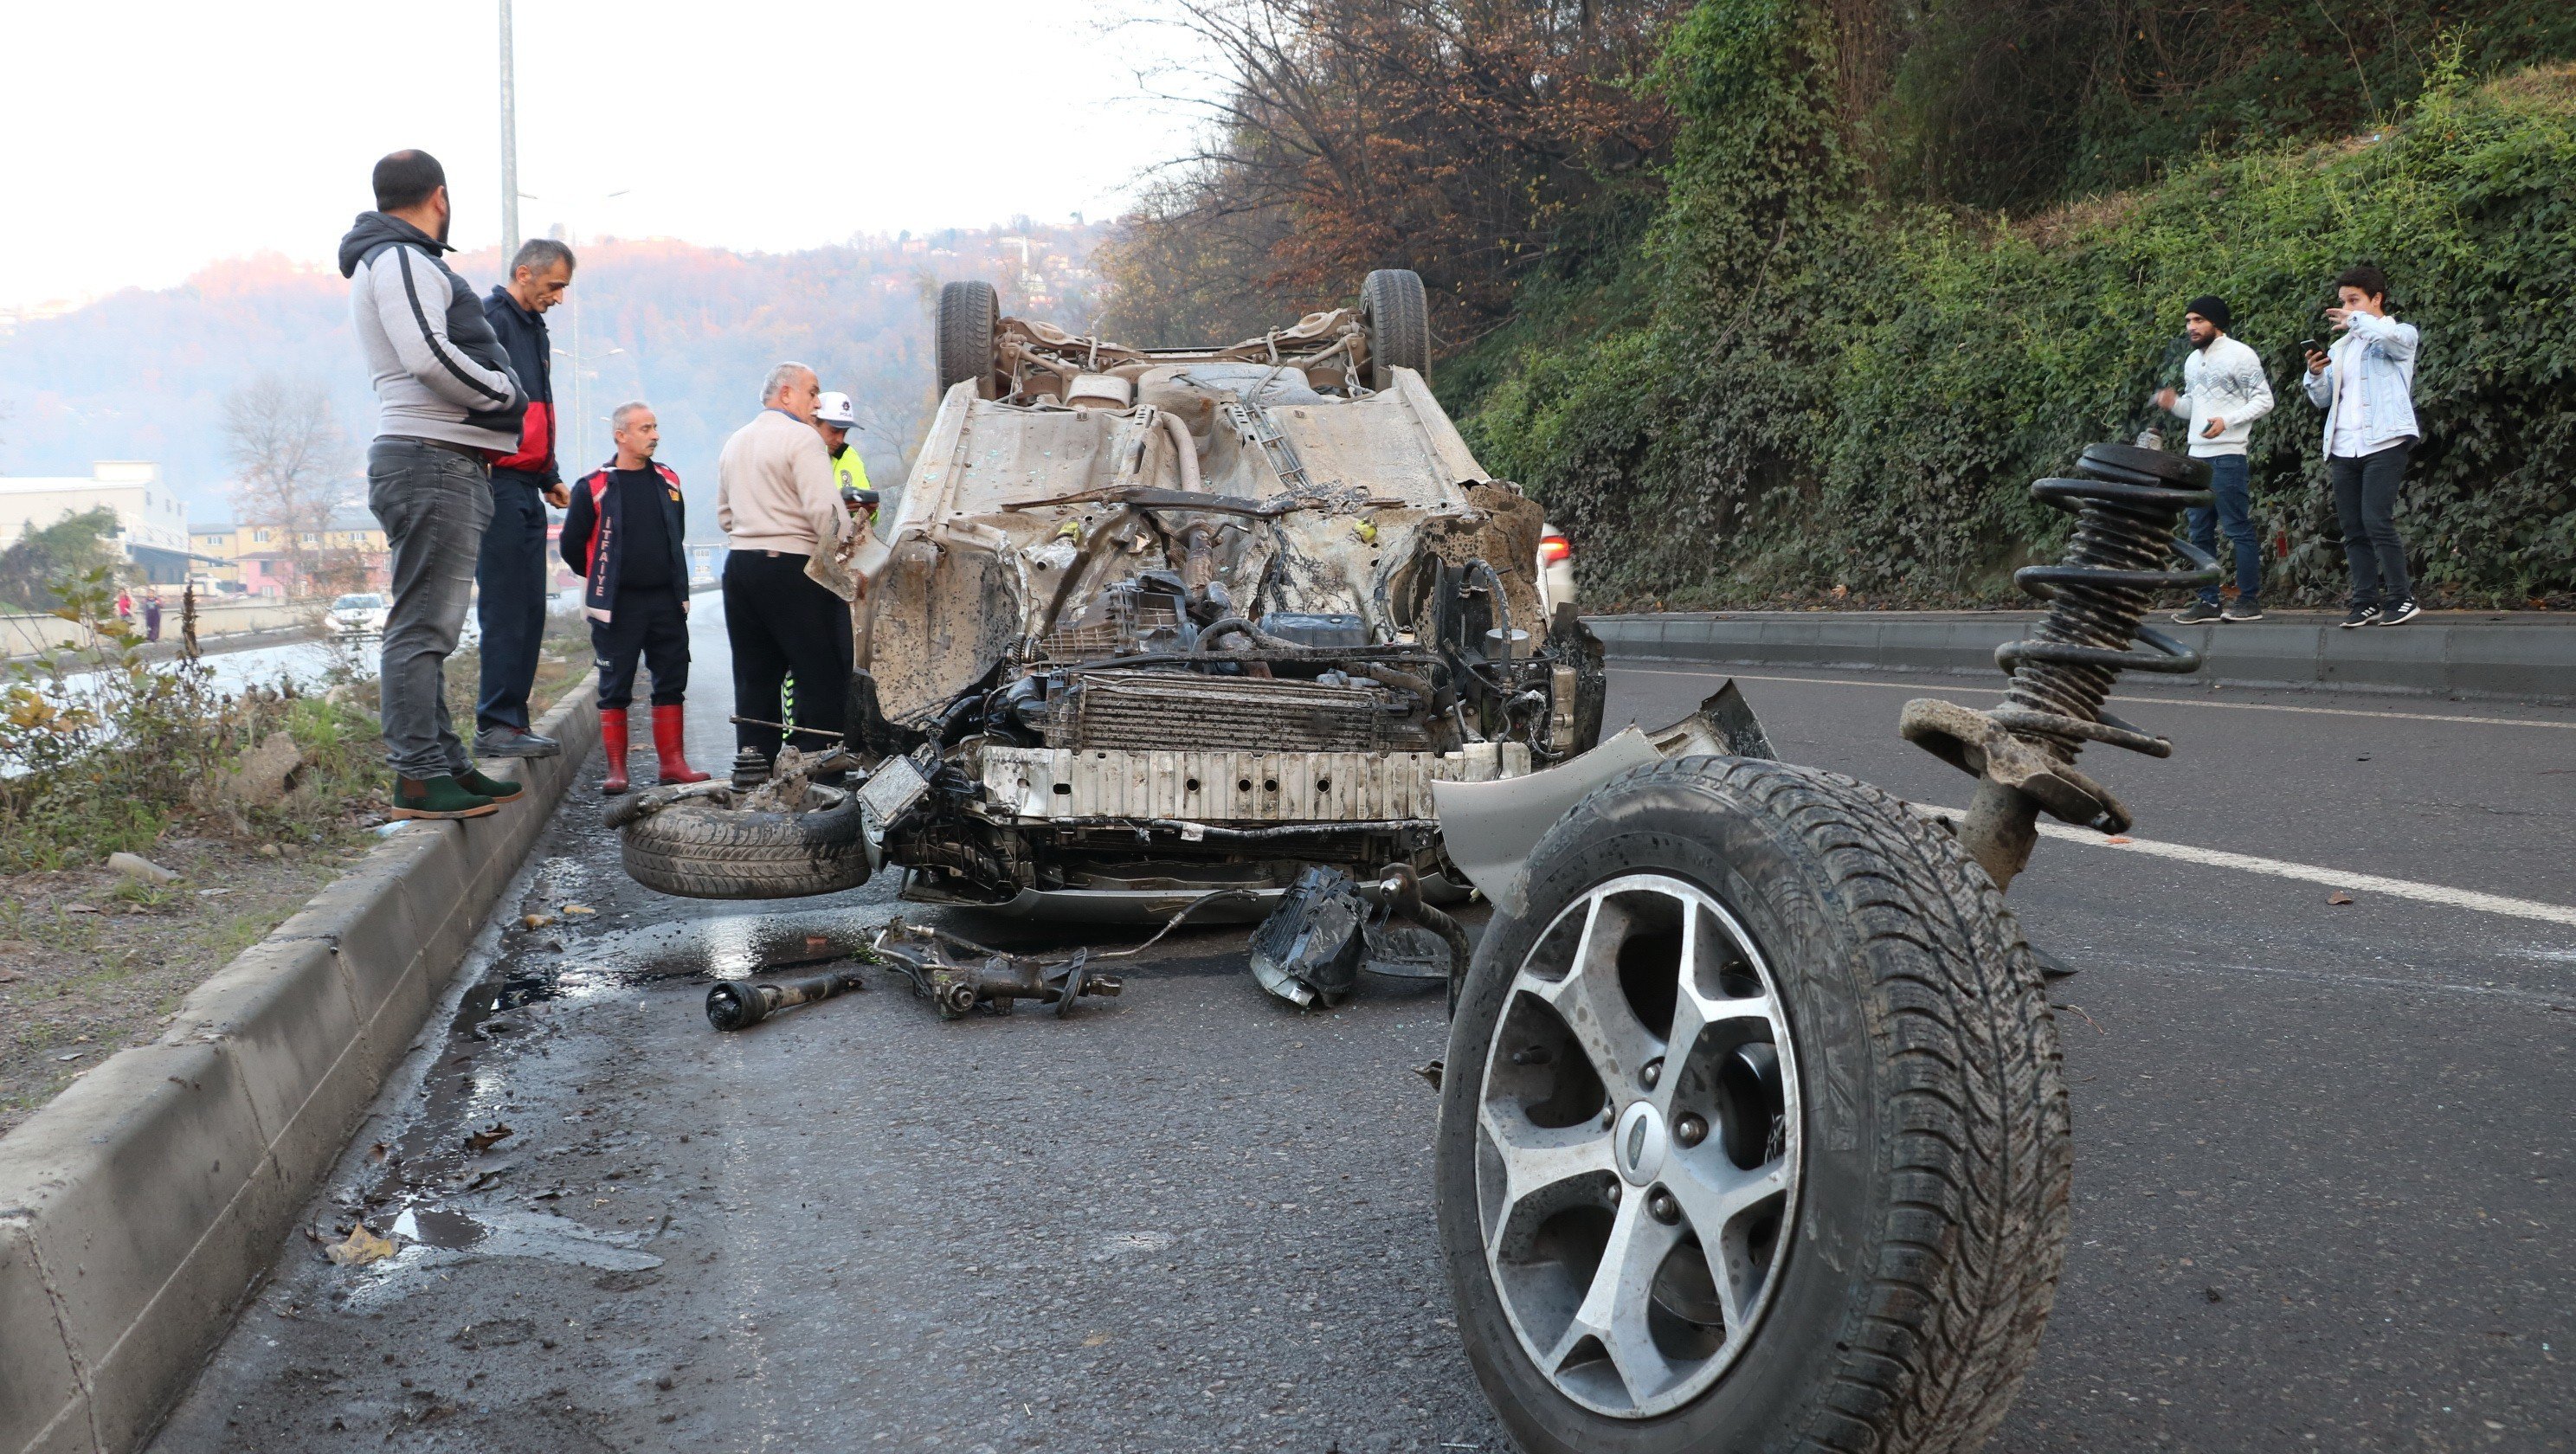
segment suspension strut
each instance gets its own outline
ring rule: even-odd
[[[2031,486],[2036,499],[2077,516],[2067,550],[2058,564],[2026,567],[2014,574],[2018,588],[2049,603],[2048,613],[2030,636],[1998,647],[1996,662],[2010,677],[2006,702],[1987,713],[1928,697],[1907,702],[1900,718],[1901,735],[1980,780],[1970,808],[1957,830],[1962,845],[2002,889],[2025,867],[2037,837],[2038,812],[2109,834],[2126,832],[2133,816],[2111,791],[2071,765],[2086,741],[2162,757],[2170,757],[2173,744],[2102,709],[2123,669],[2189,675],[2202,665],[2201,654],[2142,622],[2158,590],[2216,582],[2220,575],[2212,555],[2173,535],[2174,524],[2186,508],[2212,505],[2207,465],[2150,448],[2105,443],[2081,451],[2077,477],[2045,477]],[[2177,552],[2191,568],[2170,568]]]

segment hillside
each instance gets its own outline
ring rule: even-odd
[[[2083,444],[2158,422],[2179,451],[2179,421],[2151,418],[2145,397],[2179,376],[2181,307],[2204,291],[2230,300],[2235,334],[2268,361],[2278,411],[2254,428],[2251,483],[2272,602],[2339,600],[2346,586],[2340,536],[2324,486],[2319,413],[2302,395],[2296,340],[2327,335],[2321,313],[2338,270],[2363,259],[2387,268],[2395,312],[2423,330],[2414,394],[2424,431],[2402,498],[2399,522],[2427,600],[2452,605],[2576,604],[2576,373],[2557,301],[2576,264],[2576,68],[2538,68],[2480,84],[2445,66],[2406,112],[2343,142],[2256,147],[2179,166],[2162,183],[2012,220],[1890,201],[1860,185],[1834,146],[1831,104],[1811,78],[1824,48],[1787,7],[1707,4],[1675,43],[1682,125],[1668,201],[1636,266],[1640,309],[1603,323],[1532,317],[1490,339],[1468,370],[1484,384],[1464,422],[1487,467],[1530,484],[1577,541],[1588,600],[1700,607],[1807,601],[1919,606],[2013,601],[2012,569],[2054,551],[2066,519],[2030,501],[2029,481],[2061,470]]]
[[[853,392],[862,410],[861,444],[873,474],[897,475],[924,426],[933,393],[928,317],[941,281],[981,276],[1001,287],[1006,311],[1026,308],[1020,238],[1045,304],[1030,311],[1078,327],[1093,313],[1087,259],[1100,227],[1031,227],[940,232],[780,254],[743,254],[660,239],[579,245],[581,264],[569,301],[548,316],[558,356],[554,383],[566,420],[561,460],[568,471],[606,455],[608,410],[638,396],[658,406],[666,459],[690,487],[692,530],[712,534],[713,464],[724,437],[756,409],[758,384],[770,364],[793,357],[816,365],[827,387]],[[86,474],[94,458],[157,459],[200,521],[230,514],[221,405],[228,390],[264,372],[327,385],[339,423],[359,445],[372,432],[373,404],[347,319],[346,284],[335,271],[271,256],[219,263],[167,291],[129,290],[0,337],[0,474]],[[453,257],[457,271],[483,290],[500,278],[499,258],[490,250]],[[589,416],[586,450],[578,419]]]

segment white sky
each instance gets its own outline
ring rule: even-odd
[[[515,0],[521,231],[567,222],[578,235],[667,236],[736,249],[786,250],[872,233],[1114,214],[1141,171],[1182,151],[1194,126],[1187,114],[1146,102],[1138,78],[1182,54],[1170,29],[1113,22],[1155,6],[1104,0],[832,0],[771,7],[650,0]],[[269,250],[321,264],[368,196],[372,161],[401,146],[425,147],[444,162],[458,210],[451,241],[471,248],[500,238],[496,0],[231,0],[83,5],[0,2],[0,309],[174,283],[211,260]]]

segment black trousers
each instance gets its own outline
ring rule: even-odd
[[[2327,463],[2352,582],[2350,604],[2355,607],[2385,605],[2393,607],[2413,597],[2403,545],[2393,517],[2411,454],[2411,442],[2396,444],[2362,457],[2331,456]]]
[[[677,705],[684,699],[689,671],[689,640],[682,594],[678,588],[663,587],[617,592],[607,622],[591,621],[591,635],[600,673],[599,706],[603,709],[625,709],[631,702],[639,659],[650,668],[653,706]]]
[[[796,681],[793,725],[818,729],[832,736],[798,735],[799,750],[820,750],[839,745],[854,655],[849,605],[804,574],[807,556],[736,549],[728,554],[722,584],[734,677],[735,715],[770,722],[781,722],[781,681],[791,669]],[[783,736],[777,729],[737,723],[737,744],[774,759]]]
[[[539,663],[547,611],[548,521],[538,477],[516,471],[494,470],[491,479],[493,513],[482,538],[476,572],[481,674],[477,719],[479,728],[502,726],[525,732],[531,726],[528,698]]]

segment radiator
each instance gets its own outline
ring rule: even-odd
[[[1044,735],[1049,748],[1229,748],[1251,743],[1282,752],[1349,753],[1423,752],[1431,745],[1419,704],[1375,684],[1327,685],[1307,681],[1205,676],[1193,672],[1082,672],[1049,706]]]

